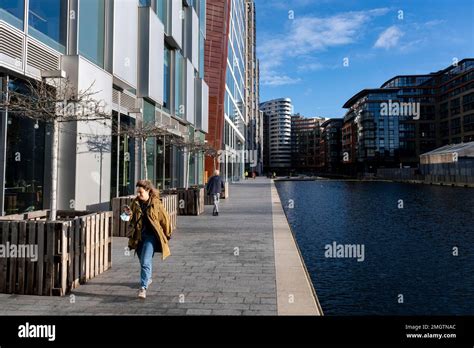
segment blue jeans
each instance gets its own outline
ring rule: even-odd
[[[213,200],[214,206],[213,211],[214,213],[219,212],[219,207],[218,207],[219,205],[220,193],[215,193],[217,194],[213,194]]]
[[[148,283],[152,276],[153,257],[155,250],[158,250],[158,244],[159,242],[155,234],[148,232],[146,229],[142,234],[142,239],[137,248],[137,254],[139,258],[141,267],[140,278],[140,288],[148,288]]]

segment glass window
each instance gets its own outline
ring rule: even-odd
[[[79,53],[99,66],[104,67],[104,43],[105,11],[104,0],[80,0],[79,11]]]
[[[24,0],[2,0],[0,6],[0,20],[3,20],[21,30],[23,30],[24,16]]]
[[[43,208],[44,180],[45,129],[44,123],[37,123],[31,119],[23,118],[10,114],[8,120],[8,126],[5,183],[5,208],[6,214],[23,213],[21,212],[38,210]]]
[[[67,37],[67,2],[60,0],[29,0],[29,7],[28,19],[29,29],[29,34],[33,37],[41,41],[51,47],[65,54],[65,49]]]
[[[6,214],[15,214],[30,211],[38,210],[43,208],[45,160],[46,127],[43,122],[35,122],[34,120],[16,115],[10,112],[7,121],[6,161],[5,182],[5,210]],[[8,88],[19,93],[29,93],[28,89],[22,81],[10,80]]]
[[[163,107],[169,111],[170,109],[170,97],[171,75],[171,68],[170,64],[171,60],[171,53],[170,49],[166,46],[165,45],[164,52],[164,77],[163,81],[164,85],[163,90]]]
[[[195,154],[191,154],[189,157],[189,170],[188,185],[195,185],[196,183],[196,179],[195,181],[196,175],[196,156]]]
[[[112,137],[111,182],[111,197],[119,196],[125,196],[134,194],[135,190],[135,178],[134,174],[135,152],[135,139],[124,135]],[[113,115],[113,121],[115,128],[120,121],[120,126],[124,125],[130,127],[135,125],[135,120],[129,116],[121,114],[119,115],[114,110]]]
[[[176,51],[175,77],[175,115],[179,117],[184,117],[185,113],[184,106],[184,59],[180,52]]]
[[[152,4],[152,0],[139,0],[139,6],[142,7],[151,6]]]
[[[199,0],[200,2],[199,6],[199,10],[200,28],[201,32],[205,33],[206,27],[206,0]]]
[[[167,0],[157,0],[156,11],[157,14],[159,18],[164,25],[165,29],[165,32],[167,32],[167,8],[168,8],[167,4]]]
[[[156,141],[155,137],[149,137],[146,141],[146,149],[147,175],[148,175],[147,179],[151,181],[155,184],[155,147]],[[144,103],[143,113],[144,123],[147,124],[155,124],[155,106],[145,100]],[[142,160],[142,168],[144,162]]]
[[[204,78],[204,74],[205,58],[205,53],[204,55],[205,47],[205,42],[203,34],[202,35],[202,31],[199,36],[199,76],[202,80]]]

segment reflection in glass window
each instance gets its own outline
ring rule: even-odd
[[[67,29],[67,2],[60,0],[29,0],[29,7],[28,21],[29,27],[29,34],[39,40],[51,47],[65,54],[65,52]]]
[[[24,15],[24,0],[1,0],[0,9],[0,20],[3,20],[21,30],[23,29]]]
[[[175,74],[175,115],[179,117],[184,117],[185,113],[184,106],[184,59],[180,52],[176,51]]]
[[[104,67],[104,41],[105,13],[104,0],[80,0],[79,11],[79,53],[99,66]]]
[[[9,113],[7,121],[6,167],[5,178],[5,210],[6,214],[13,214],[42,209],[43,207],[44,183],[45,141],[45,125],[41,122],[38,123],[31,119],[22,117],[13,113]],[[19,93],[28,93],[26,86],[20,81],[10,80],[8,88]]]
[[[141,7],[152,6],[152,0],[139,0],[139,6]]]
[[[156,184],[155,179],[156,178],[155,171],[155,151],[156,137],[151,137],[146,140],[146,145],[145,143],[146,148],[147,170],[148,177],[146,178]],[[145,100],[144,101],[143,115],[145,124],[155,124],[155,106]],[[143,160],[142,165],[143,167],[144,162]]]
[[[163,91],[163,107],[169,111],[170,109],[170,97],[171,75],[171,68],[170,64],[171,60],[171,52],[169,48],[165,46],[164,49],[164,75],[163,84],[164,82]]]
[[[135,190],[135,177],[134,173],[135,153],[135,139],[124,135],[112,137],[111,166],[111,198],[118,196],[125,196],[134,194]],[[113,111],[113,123],[114,127],[117,127],[120,121],[120,126],[130,127],[135,125],[135,121],[132,117],[121,114],[119,116],[117,112]]]
[[[168,24],[168,20],[167,11],[168,7],[167,4],[167,0],[157,0],[156,7],[156,12],[159,18],[164,25],[165,29],[165,32],[168,32],[167,26]]]
[[[198,0],[200,1],[199,8],[199,12],[200,28],[201,32],[205,33],[206,27],[206,0]]]
[[[205,55],[205,40],[203,35],[201,31],[199,37],[199,76],[202,80],[204,77]]]

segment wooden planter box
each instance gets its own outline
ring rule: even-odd
[[[112,240],[111,236],[112,212],[58,211],[58,220],[53,222],[45,221],[49,211],[44,210],[30,213],[0,217],[0,245],[30,245],[37,246],[37,261],[27,257],[12,257],[0,258],[0,293],[7,293],[50,296],[52,295],[63,296],[73,289],[102,273],[111,267]]]
[[[213,205],[213,197],[212,195],[208,195],[206,191],[205,193],[205,197],[204,202],[205,205]]]
[[[198,187],[196,188],[190,188],[186,189],[182,188],[179,188],[175,190],[166,190],[165,192],[168,194],[177,194],[178,202],[178,215],[200,215],[204,213],[205,187]]]
[[[127,237],[128,228],[129,222],[120,220],[120,215],[122,212],[122,207],[126,205],[130,206],[132,201],[136,196],[123,196],[123,197],[112,198],[113,224],[113,236],[120,237]],[[178,205],[178,199],[177,194],[168,194],[161,196],[161,200],[167,211],[169,215],[171,222],[172,232],[176,229],[177,225]]]

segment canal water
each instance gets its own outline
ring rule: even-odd
[[[287,181],[276,184],[285,211],[315,288],[325,315],[474,315],[474,189],[380,182],[323,181],[291,182]]]

